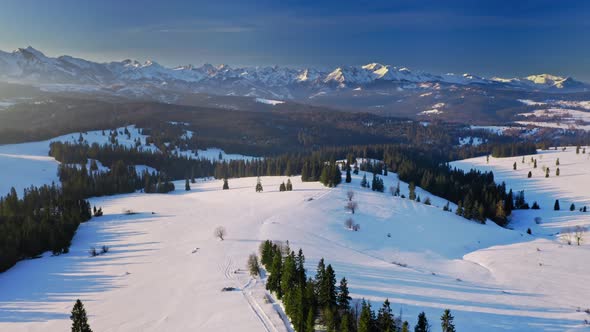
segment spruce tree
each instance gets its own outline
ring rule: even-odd
[[[575,205],[573,202],[570,206],[570,211],[575,211]]]
[[[336,278],[335,273],[330,263],[325,269],[321,280],[318,280],[319,285],[318,300],[318,304],[322,307],[333,307],[337,304],[336,283]]]
[[[223,183],[223,190],[228,190],[229,188],[228,179],[226,178],[224,178]]]
[[[363,177],[360,184],[361,184],[361,187],[365,188],[369,185],[368,184],[366,176],[366,172],[363,176]]]
[[[306,322],[305,327],[305,332],[315,332],[315,317],[314,312],[312,308],[310,308],[307,314]]]
[[[428,321],[424,312],[421,312],[418,316],[418,321],[416,325],[415,324],[414,332],[429,332],[430,330],[430,326],[428,323]]]
[[[345,181],[346,183],[350,183],[351,181],[351,170],[349,165],[346,170],[346,177]]]
[[[409,198],[410,200],[414,200],[416,199],[415,186],[414,182],[410,182],[408,186],[409,190]]]
[[[342,316],[340,321],[339,332],[350,332],[351,330],[350,324],[351,325],[350,320],[351,322],[350,314],[347,312],[345,312]]]
[[[383,304],[378,313],[377,318],[377,322],[378,330],[382,332],[395,332],[397,329],[395,325],[394,317],[391,310],[390,303],[388,299],[386,299]]]
[[[72,310],[70,318],[72,321],[72,326],[71,331],[74,332],[92,332],[92,331],[87,321],[87,315],[84,307],[81,301],[78,298]]]
[[[559,157],[558,159],[557,157],[555,165],[558,166],[560,165]]]
[[[554,209],[555,211],[559,211],[560,209],[560,207],[559,200],[556,200],[554,205]]]
[[[372,311],[370,303],[369,303],[363,299],[361,307],[361,311],[358,323],[358,327],[357,332],[374,332],[374,314]]]
[[[282,257],[280,251],[276,251],[273,258],[273,262],[270,271],[270,275],[267,280],[266,289],[272,292],[276,293],[278,299],[282,299],[282,291],[280,283],[281,283],[282,261]]]
[[[560,174],[560,170],[558,166],[556,169],[556,176],[559,176]]]
[[[532,173],[530,170],[528,173],[528,178],[531,178],[532,177]]]
[[[407,321],[404,321],[402,325],[401,332],[408,332],[410,331],[409,324]]]
[[[338,289],[337,304],[338,308],[342,311],[344,311],[348,310],[350,306],[350,302],[351,298],[349,294],[349,290],[347,285],[347,281],[345,277],[343,277],[340,282]]]
[[[513,164],[513,170],[517,170],[517,164],[515,161]]]
[[[442,332],[456,332],[455,327],[453,322],[454,318],[450,312],[450,310],[446,309],[441,317],[441,324]]]
[[[186,178],[185,183],[185,189],[186,191],[190,191],[191,190],[190,183],[188,178]]]
[[[292,295],[291,292],[295,287],[295,285],[297,278],[297,271],[294,252],[293,252],[286,256],[282,265],[281,279],[280,281],[281,293],[285,295]]]
[[[284,182],[282,182],[279,187],[279,191],[282,192],[286,191],[286,189],[287,191],[286,186]]]
[[[287,180],[286,189],[288,191],[292,191],[293,189],[292,183],[290,179]]]

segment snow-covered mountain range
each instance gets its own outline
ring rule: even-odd
[[[250,67],[233,67],[226,65],[215,65],[206,64],[198,67],[189,65],[172,68],[165,67],[153,61],[140,62],[133,60],[126,60],[118,62],[98,63],[65,55],[52,58],[29,46],[10,52],[0,51],[0,80],[4,81],[37,84],[60,84],[91,85],[103,87],[139,85],[146,87],[189,92],[201,92],[242,95],[271,96],[286,98],[293,98],[293,94],[302,89],[316,93],[325,89],[355,89],[373,84],[388,83],[401,83],[405,84],[434,83],[457,85],[487,85],[517,89],[532,90],[578,91],[587,89],[589,85],[569,77],[561,77],[547,74],[535,75],[522,78],[486,78],[469,74],[447,74],[439,75],[411,70],[407,68],[373,63],[361,66],[353,66],[339,67],[331,71],[312,68],[299,69],[274,66]]]

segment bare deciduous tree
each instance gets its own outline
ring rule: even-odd
[[[350,201],[346,204],[345,209],[349,211],[353,214],[354,214],[358,207],[358,203],[353,201]]]
[[[225,228],[221,226],[220,226],[216,228],[214,232],[215,237],[216,237],[223,241],[227,233]]]
[[[354,193],[351,189],[350,191],[347,191],[347,197],[349,202],[353,200],[352,199],[354,198]]]
[[[573,241],[573,236],[571,228],[566,228],[562,230],[560,235],[560,239],[566,243],[566,244],[571,245]]]
[[[582,226],[579,225],[575,227],[574,232],[574,239],[575,239],[578,246],[580,246],[583,241],[584,237],[584,233],[586,232],[586,228]]]
[[[352,230],[354,225],[354,222],[352,218],[347,218],[344,223],[347,229]]]

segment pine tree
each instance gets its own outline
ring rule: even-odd
[[[78,299],[75,304],[72,310],[70,318],[72,321],[72,326],[71,331],[74,332],[92,332],[92,331],[87,321],[87,315],[82,302]]]
[[[404,321],[402,325],[402,327],[401,332],[407,332],[411,331],[409,329],[409,323],[406,321]]]
[[[395,191],[394,196],[400,196],[401,191],[400,188],[400,182],[398,181],[396,186],[396,190]]]
[[[461,216],[463,216],[464,212],[462,204],[462,201],[459,201],[457,204],[456,215]]]
[[[556,169],[556,176],[559,176],[560,175],[560,171],[559,167],[557,168]]]
[[[558,166],[560,165],[559,157],[558,159],[557,157],[555,165]]]
[[[548,178],[549,176],[549,175],[550,170],[547,166],[546,171],[545,177]]]
[[[531,178],[532,177],[532,173],[530,170],[528,173],[528,178]]]
[[[554,209],[555,211],[559,211],[560,209],[560,207],[559,200],[556,200],[554,205]]]
[[[513,165],[513,170],[517,170],[517,164],[515,161]]]
[[[281,282],[282,260],[280,251],[277,251],[274,255],[272,265],[270,271],[270,275],[267,280],[266,289],[272,292],[273,290],[276,294],[278,299],[282,299],[282,292],[280,282]]]
[[[361,307],[361,311],[358,323],[358,327],[357,332],[373,332],[375,323],[374,314],[371,308],[370,303],[367,303],[363,298]]]
[[[537,161],[535,158],[534,163],[534,168],[537,168]]]
[[[368,182],[366,176],[366,172],[363,176],[363,177],[360,184],[361,184],[361,187],[366,188],[368,186]]]
[[[570,206],[570,211],[575,211],[575,205],[573,202]]]
[[[349,290],[347,285],[347,281],[345,277],[343,277],[340,282],[338,289],[337,304],[338,308],[342,311],[344,311],[348,310],[350,306],[350,302],[351,298],[349,294]]]
[[[188,178],[186,178],[185,183],[185,189],[186,191],[190,191],[191,190],[190,183]]]
[[[351,170],[349,165],[346,169],[346,177],[345,182],[347,183],[351,183]]]
[[[228,180],[229,179],[225,178],[223,180],[223,190],[228,190],[229,188]],[[258,190],[258,189],[257,187],[257,192]],[[258,186],[258,184],[256,185]]]
[[[312,308],[310,308],[307,315],[305,327],[305,332],[315,332],[315,317],[314,312]]]
[[[430,330],[430,326],[428,323],[428,321],[424,312],[421,312],[418,316],[418,321],[415,327],[414,332],[429,332]]]
[[[441,317],[441,324],[442,332],[456,332],[455,327],[453,322],[454,318],[450,312],[450,310],[446,309]]]
[[[284,182],[282,182],[279,187],[279,191],[282,192],[286,191],[286,189],[287,191],[286,186]]]
[[[293,189],[292,183],[290,179],[287,180],[286,189],[288,191],[292,191]]]
[[[330,263],[325,269],[321,280],[318,280],[319,285],[318,300],[318,304],[322,307],[332,307],[337,304],[336,283],[336,278],[335,273]]]
[[[350,332],[351,330],[351,325],[350,320],[351,322],[350,314],[347,312],[345,312],[342,316],[340,321],[339,332]]]
[[[390,303],[388,299],[386,299],[383,304],[378,313],[377,318],[377,322],[378,330],[382,332],[395,332],[397,329],[395,325],[394,317],[391,310]]]
[[[409,190],[409,198],[410,200],[414,200],[416,199],[415,186],[414,182],[410,182],[408,186]]]

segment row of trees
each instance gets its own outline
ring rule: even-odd
[[[301,249],[296,253],[290,249],[289,244],[274,243],[268,239],[260,245],[261,264],[270,274],[267,279],[266,288],[273,293],[283,302],[286,312],[296,332],[314,332],[317,327],[327,331],[389,332],[404,331],[409,331],[408,321],[402,322],[400,317],[395,317],[389,301],[385,300],[376,316],[369,302],[362,300],[360,306],[353,304],[349,292],[347,280],[343,277],[337,286],[336,273],[330,264],[326,265],[323,258],[318,262],[315,278],[308,277],[304,267],[305,257]],[[442,318],[443,332],[455,332],[452,314],[447,310]],[[418,322],[414,330],[418,332],[426,332],[430,330],[425,314],[421,313],[418,318]],[[257,266],[250,257],[251,266]]]
[[[147,165],[155,168],[166,174],[172,179],[179,179],[210,176],[221,178],[253,176],[271,176],[301,174],[303,181],[320,181],[328,186],[338,185],[341,180],[340,170],[335,160],[345,159],[351,166],[358,158],[383,160],[383,162],[366,164],[376,174],[381,174],[386,170],[398,173],[400,179],[408,183],[412,182],[435,195],[442,197],[457,204],[461,201],[462,205],[469,207],[469,211],[477,210],[477,219],[489,218],[501,225],[505,225],[506,217],[510,215],[510,210],[499,213],[498,203],[507,200],[505,184],[495,184],[493,173],[473,170],[468,172],[450,168],[446,162],[457,155],[453,152],[402,145],[379,145],[324,148],[310,154],[291,154],[261,159],[224,161],[198,160],[163,153],[140,151],[123,147],[89,145],[74,145],[66,143],[52,143],[52,155],[62,162],[70,160],[79,160],[85,157],[99,160],[107,166],[124,157],[129,163]]]

